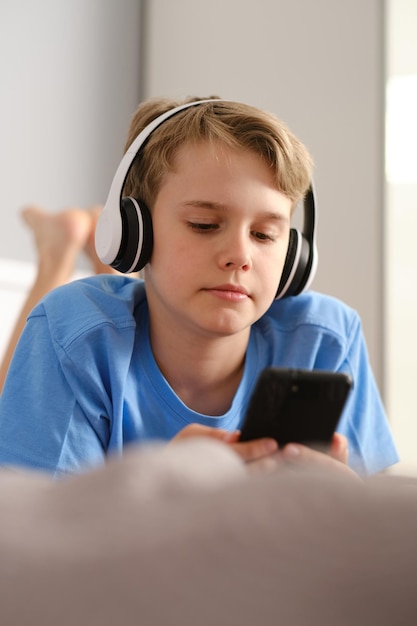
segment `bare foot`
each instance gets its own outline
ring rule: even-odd
[[[35,205],[29,205],[22,210],[22,218],[33,233],[38,254],[38,275],[48,280],[52,278],[58,283],[62,283],[68,281],[73,273],[78,255],[84,248],[92,230],[92,219],[91,214],[83,209],[71,208],[55,213],[50,213]]]

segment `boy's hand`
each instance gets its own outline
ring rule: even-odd
[[[329,449],[326,453],[318,451],[303,445],[294,443],[287,444],[280,452],[283,460],[291,464],[308,464],[313,464],[324,469],[340,471],[353,477],[359,478],[357,474],[347,465],[348,459],[348,442],[345,436],[335,432]]]
[[[243,461],[249,463],[252,470],[271,470],[284,463],[295,464],[313,464],[324,469],[342,472],[358,478],[357,474],[347,466],[348,456],[348,443],[346,437],[338,433],[334,434],[329,450],[325,452],[320,452],[307,446],[296,443],[287,444],[282,450],[278,450],[278,443],[273,438],[265,438],[244,442],[239,442],[240,431],[229,432],[225,430],[196,424],[191,424],[179,432],[172,440],[174,442],[184,438],[193,437],[208,437],[216,439],[230,445]]]
[[[236,431],[229,432],[223,429],[216,428],[195,424],[190,424],[179,432],[171,441],[174,442],[184,438],[195,437],[209,437],[223,442],[231,446],[234,451],[239,455],[244,462],[251,462],[260,460],[277,452],[278,448],[277,442],[271,438],[266,438],[245,442],[239,442],[240,432]]]

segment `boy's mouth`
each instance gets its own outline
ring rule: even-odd
[[[231,302],[242,302],[246,300],[250,297],[248,292],[243,286],[232,284],[222,284],[206,289],[210,293],[215,296],[221,299],[227,300]]]

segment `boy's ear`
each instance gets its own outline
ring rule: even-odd
[[[311,185],[304,199],[303,204],[304,219],[302,232],[295,228],[290,229],[289,243],[285,262],[276,296],[276,299],[297,295],[306,290],[310,285],[314,277],[317,268],[318,256],[316,244],[316,228],[317,216],[315,199],[312,185]]]

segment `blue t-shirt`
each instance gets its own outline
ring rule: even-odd
[[[48,470],[56,475],[74,472],[102,463],[108,454],[121,454],[125,446],[134,442],[170,439],[187,424],[196,423],[233,430],[241,427],[254,383],[261,370],[268,366],[289,367],[347,372],[353,378],[354,384],[338,428],[349,440],[349,463],[361,476],[377,472],[396,462],[398,457],[387,420],[369,363],[359,318],[354,311],[336,299],[312,292],[274,302],[266,313],[251,329],[243,376],[229,410],[223,416],[208,416],[197,413],[187,407],[174,392],[155,362],[150,344],[148,306],[143,282],[127,276],[102,275],[73,282],[50,293],[31,313],[13,359],[0,402],[0,463]]]

